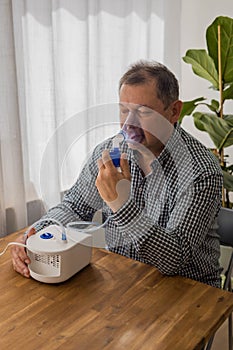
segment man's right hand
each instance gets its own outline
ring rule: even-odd
[[[30,277],[30,273],[28,268],[28,264],[30,264],[30,260],[26,253],[26,252],[25,248],[20,246],[14,245],[11,249],[11,254],[13,267],[15,271],[19,273],[25,277],[29,278]],[[16,242],[22,243],[25,244],[25,236],[23,235],[17,239],[16,238]],[[27,236],[28,237],[29,237],[37,232],[35,230],[33,227],[29,232]]]

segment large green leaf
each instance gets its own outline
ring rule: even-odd
[[[224,115],[224,117],[223,117],[226,122],[228,123],[229,127],[233,127],[233,115],[229,114],[231,115]]]
[[[229,191],[233,191],[233,175],[232,175],[227,172],[223,170],[223,184],[224,188],[225,188]]]
[[[219,107],[219,102],[216,100],[211,100],[211,101],[210,105],[209,103],[200,103],[200,105],[204,105],[209,108],[211,112],[215,112],[216,114],[217,115],[218,115]]]
[[[212,99],[211,101],[211,105],[210,108],[212,111],[216,111],[219,110],[219,102],[216,100]]]
[[[230,120],[230,122],[224,119],[222,119],[213,114],[207,114],[199,112],[195,112],[193,115],[195,125],[199,130],[207,132],[214,143],[217,149],[221,149],[220,150],[224,147],[228,147],[232,145],[233,145],[233,128],[231,122]]]
[[[207,132],[205,125],[205,121],[201,120],[203,119],[202,117],[202,113],[198,112],[197,112],[193,114],[194,122],[195,125],[198,130]]]
[[[190,101],[187,101],[183,102],[183,104],[179,119],[179,122],[182,123],[183,117],[187,115],[191,115],[194,110],[198,104],[197,102],[199,102],[205,100],[204,96]]]
[[[209,55],[213,58],[217,72],[218,70],[218,25],[220,25],[221,37],[221,53],[222,79],[224,83],[229,83],[233,82],[233,18],[226,17],[222,16],[218,16],[214,21],[207,29],[206,34],[206,38]]]
[[[233,99],[233,83],[229,85],[223,92],[223,100],[229,99]]]
[[[184,61],[192,65],[193,72],[199,76],[211,82],[214,88],[218,89],[219,87],[218,75],[213,59],[207,54],[206,50],[192,49],[187,51],[185,56],[183,58]]]

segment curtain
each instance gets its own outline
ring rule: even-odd
[[[74,183],[83,164],[96,144],[118,131],[118,80],[131,63],[140,59],[152,59],[165,63],[179,77],[180,68],[179,35],[180,0],[171,1],[155,0],[121,0],[115,1],[99,0],[0,0],[0,106],[0,158],[0,236],[26,226],[40,217],[45,210],[59,202],[63,193]]]

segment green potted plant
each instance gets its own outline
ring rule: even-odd
[[[192,65],[193,72],[200,77],[205,79],[212,83],[210,87],[218,92],[219,100],[213,99],[209,102],[203,97],[198,97],[193,100],[184,102],[180,118],[180,124],[186,115],[192,115],[196,128],[200,130],[208,133],[215,146],[212,150],[220,162],[223,172],[224,179],[223,192],[223,206],[228,207],[232,207],[229,198],[229,192],[233,191],[233,164],[228,164],[228,157],[225,153],[225,149],[233,144],[233,114],[224,114],[224,105],[227,100],[233,100],[233,18],[218,16],[206,30],[206,36],[207,50],[203,49],[192,49],[188,50],[183,58],[184,62]],[[208,112],[203,112],[203,105]]]

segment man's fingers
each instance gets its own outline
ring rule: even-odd
[[[31,228],[27,235],[29,237],[36,233],[36,231],[34,227],[32,228]]]
[[[29,268],[28,270],[27,264],[30,263],[30,259],[27,257],[26,253],[22,247],[16,247],[14,250],[13,248],[11,253],[12,255],[12,262],[14,270],[19,273],[25,276],[26,277],[30,277]]]
[[[102,153],[102,159],[103,163],[106,168],[113,168],[114,166],[108,150],[104,150]]]
[[[103,163],[102,159],[97,159],[97,165],[99,170],[103,167]]]
[[[28,257],[24,247],[16,245],[11,246],[11,250],[12,264],[15,271],[23,275],[24,276],[29,278],[30,277],[30,273],[27,265],[30,264],[30,260],[29,257]],[[24,241],[24,237],[22,236],[20,236],[16,241],[20,243],[23,243]],[[33,234],[34,230],[33,230],[29,232],[32,234]]]
[[[104,150],[102,153],[102,158],[98,159],[97,160],[97,164],[99,171],[102,168],[109,168],[114,167],[113,162],[112,164],[112,160],[109,154],[109,151],[108,150]]]
[[[102,153],[102,158],[97,160],[98,169],[100,170],[103,166],[104,168],[105,169],[115,169],[115,167],[113,163],[108,150],[104,150]],[[127,154],[122,152],[120,160],[120,165],[122,172],[122,173],[126,179],[130,180],[131,178],[130,170],[129,165],[127,158]]]
[[[130,180],[131,179],[131,175],[129,165],[127,158],[127,154],[126,153],[122,153],[120,161],[120,165],[122,173],[126,179]]]

